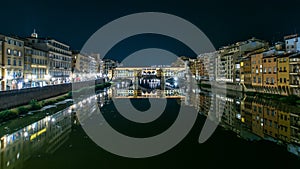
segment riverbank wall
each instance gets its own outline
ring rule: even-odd
[[[1,91],[0,94],[0,110],[10,109],[11,108],[27,104],[32,100],[34,99],[38,101],[39,101],[64,94],[65,94],[73,90],[76,90],[81,88],[98,84],[102,84],[104,83],[104,79],[97,79],[97,80],[81,82],[62,84],[48,86],[31,88],[17,90]]]

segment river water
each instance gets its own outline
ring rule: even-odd
[[[225,94],[194,90],[195,95],[187,97],[184,93],[174,90],[161,91],[157,90],[147,91],[110,88],[102,92],[87,98],[64,110],[51,115],[47,115],[40,117],[33,116],[23,117],[31,119],[25,121],[22,127],[7,128],[7,124],[15,123],[13,121],[1,125],[0,169],[58,169],[131,168],[219,168],[231,167],[238,168],[249,167],[286,168],[299,167],[300,161],[300,113],[299,108],[270,100],[265,100],[233,92]],[[106,121],[117,131],[128,136],[138,138],[150,137],[162,133],[172,126],[178,115],[181,103],[198,111],[197,119],[191,130],[183,140],[169,151],[149,158],[129,158],[116,155],[105,150],[99,146],[90,138],[82,127],[83,120],[78,118],[80,112],[82,118],[91,118],[90,114],[99,108]],[[163,98],[167,100],[167,104],[163,113],[156,119],[149,123],[135,123],[125,118],[119,113],[114,105],[114,99],[128,99],[137,110],[144,111],[151,107],[149,100],[159,100]],[[222,108],[222,114],[215,117],[220,122],[216,130],[208,140],[200,145],[198,141],[201,130],[207,117],[211,111]],[[99,133],[101,137],[109,137],[106,135]]]

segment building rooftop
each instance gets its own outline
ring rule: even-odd
[[[284,36],[284,40],[286,40],[298,37],[298,34],[294,34],[290,35]]]
[[[290,58],[300,58],[300,52],[297,52],[292,54],[291,53]]]

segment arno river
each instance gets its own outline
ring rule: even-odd
[[[148,91],[117,89],[113,87],[82,100],[78,103],[64,110],[54,114],[42,115],[28,115],[22,119],[22,125],[18,124],[18,119],[2,124],[0,128],[1,147],[0,156],[0,169],[73,169],[114,168],[221,168],[229,167],[236,168],[250,167],[285,168],[300,167],[300,116],[299,108],[269,100],[248,96],[235,92],[229,92],[225,95],[201,90],[194,91],[195,95],[187,97],[184,93],[174,90],[156,90]],[[103,149],[91,140],[82,127],[78,118],[78,111],[91,112],[95,111],[98,106],[106,120],[117,131],[133,137],[147,137],[159,134],[170,127],[176,119],[180,102],[184,102],[186,106],[196,109],[198,113],[197,119],[190,132],[180,143],[170,150],[162,154],[147,158],[136,159],[117,156]],[[167,105],[162,115],[155,120],[147,124],[134,124],[123,117],[116,109],[114,105],[114,99],[126,99],[131,98],[131,102],[136,109],[143,111],[150,107],[149,99],[159,100],[162,96],[167,99]],[[211,137],[205,143],[199,144],[198,139],[205,120],[210,111],[219,107],[223,106],[223,115],[219,116],[220,124]],[[88,113],[85,118],[89,118]]]

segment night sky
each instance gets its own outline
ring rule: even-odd
[[[284,35],[300,32],[300,9],[299,11],[300,2],[288,0],[278,2],[274,1],[261,0],[245,1],[240,0],[236,1],[224,0],[194,1],[182,0],[178,1],[172,0],[165,0],[162,2],[158,0],[144,1],[140,0],[110,1],[89,0],[79,1],[61,1],[54,0],[32,1],[17,0],[13,1],[1,1],[1,7],[0,12],[2,21],[0,25],[0,33],[7,34],[15,34],[21,36],[29,36],[35,27],[40,37],[53,37],[58,40],[69,44],[73,50],[80,50],[88,38],[97,30],[107,23],[122,16],[139,12],[148,12],[152,11],[169,13],[183,18],[194,24],[202,30],[212,42],[216,48],[232,43],[255,37],[266,40],[272,43],[283,39]],[[133,44],[140,44],[138,40],[147,38],[148,36],[132,38],[132,42],[128,41],[127,45],[119,46],[119,50],[111,55],[118,58],[137,50],[147,47],[160,47],[169,50],[176,49],[175,53],[179,55],[194,55],[185,47],[176,42],[167,38],[153,36],[148,40],[137,47]],[[157,38],[164,38],[167,45],[157,45]],[[123,46],[124,51],[120,52]]]

